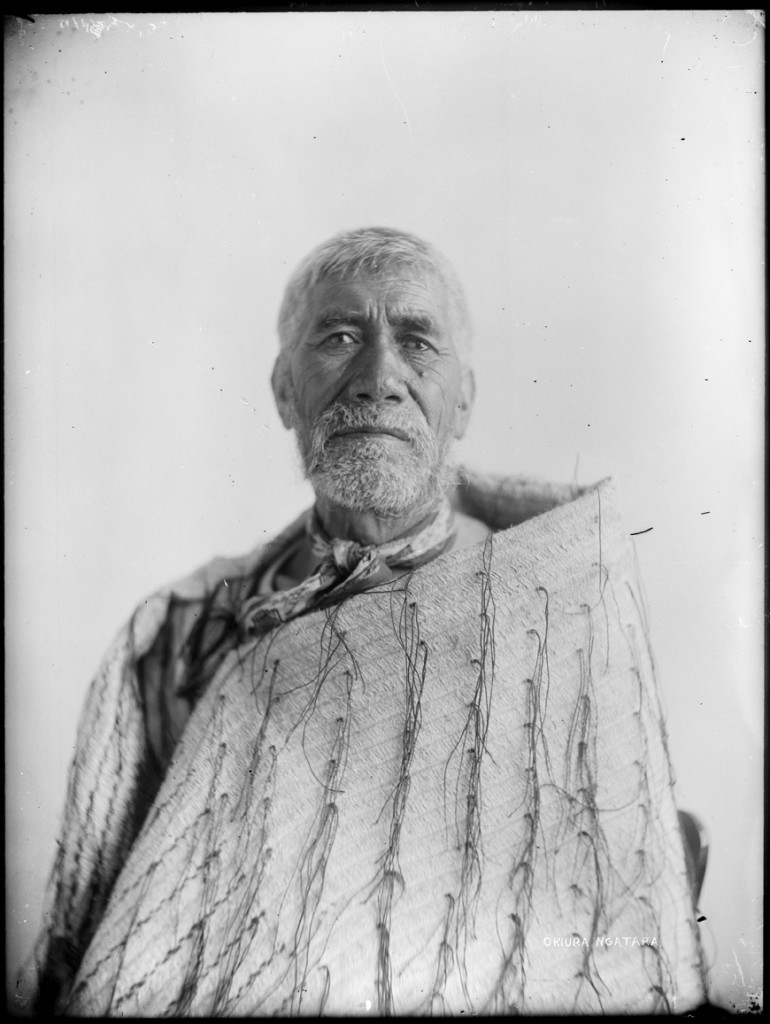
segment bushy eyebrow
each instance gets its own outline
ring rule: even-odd
[[[408,313],[401,315],[397,314],[390,318],[391,322],[403,330],[411,332],[427,334],[433,334],[438,333],[438,325],[432,317],[426,314],[414,313]]]
[[[389,316],[389,322],[402,330],[411,332],[431,334],[438,332],[438,325],[434,318],[429,315],[412,311],[403,313],[396,312]],[[359,311],[339,309],[327,310],[314,324],[316,331],[325,331],[346,325],[361,326],[367,322],[368,317]]]
[[[333,328],[350,324],[358,325],[365,319],[361,314],[352,311],[338,310],[330,310],[325,313],[315,322],[314,326],[317,331],[323,331]]]

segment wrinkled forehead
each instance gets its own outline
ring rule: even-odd
[[[448,296],[446,288],[440,277],[433,271],[415,267],[394,265],[376,271],[364,270],[353,273],[342,273],[323,277],[309,288],[306,297],[309,307],[315,307],[342,302],[351,304],[360,312],[367,310],[401,310],[409,308],[419,309],[445,321],[448,313]]]

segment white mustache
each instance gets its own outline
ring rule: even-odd
[[[312,448],[315,453],[320,454],[334,435],[344,431],[366,431],[390,433],[406,437],[420,454],[433,456],[437,450],[436,440],[426,422],[420,420],[401,410],[360,404],[351,405],[337,401],[320,415],[312,429]]]

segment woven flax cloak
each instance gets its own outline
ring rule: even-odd
[[[148,695],[136,672],[137,658],[151,650],[169,614],[169,591],[148,600],[120,635],[94,682],[80,731],[41,959],[60,964],[59,1013],[106,1016],[233,1016],[393,1013],[683,1012],[704,999],[700,947],[688,886],[645,616],[630,540],[622,531],[607,483],[473,547],[448,554],[395,582],[284,624],[263,637],[231,644],[194,708],[137,838],[146,765],[162,757],[163,737],[148,735]],[[488,511],[492,527],[515,521],[505,488],[483,494],[470,511]],[[225,562],[187,586],[201,593],[254,567]],[[172,736],[178,706],[164,704]]]

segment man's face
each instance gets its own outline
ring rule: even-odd
[[[442,472],[451,441],[464,433],[472,400],[472,373],[462,365],[456,349],[445,289],[435,275],[406,267],[395,267],[381,273],[321,281],[309,296],[305,318],[285,371],[276,386],[276,398],[285,425],[295,427],[307,472],[318,493],[345,507],[398,515],[430,500],[443,485]]]

